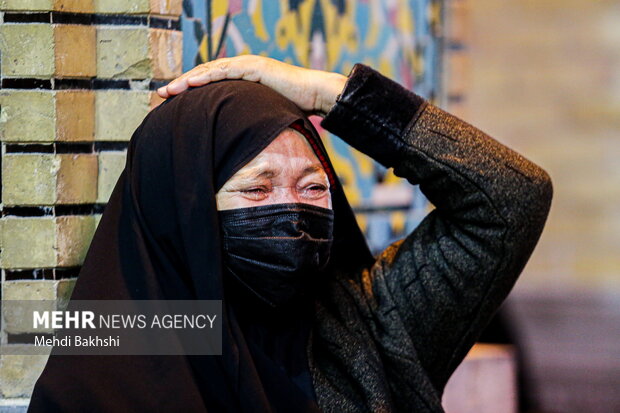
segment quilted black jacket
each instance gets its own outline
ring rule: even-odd
[[[441,397],[445,384],[515,283],[537,242],[548,214],[552,195],[551,180],[544,170],[467,123],[447,113],[365,65],[357,64],[335,105],[324,118],[322,126],[387,167],[393,167],[395,174],[417,184],[435,207],[412,234],[388,247],[372,267],[359,274],[337,276],[330,286],[328,297],[317,305],[318,324],[314,328],[308,351],[311,374],[320,407],[327,412],[442,412]]]

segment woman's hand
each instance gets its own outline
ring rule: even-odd
[[[325,115],[334,104],[337,97],[343,90],[347,77],[336,73],[304,68],[288,64],[271,58],[253,55],[243,55],[234,57],[217,59],[197,66],[156,91],[163,99],[181,93],[189,87],[198,86],[224,79],[242,79],[257,82],[272,88],[292,101],[303,110],[311,114]]]

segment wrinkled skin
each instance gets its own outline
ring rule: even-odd
[[[223,210],[281,203],[305,203],[325,208],[331,208],[331,200],[328,178],[319,160],[304,136],[295,130],[288,128],[283,132],[252,160],[232,176],[216,194],[216,198],[218,210]]]

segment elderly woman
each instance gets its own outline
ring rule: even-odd
[[[349,76],[300,68],[256,55],[215,60],[196,68],[159,91],[163,98],[175,95],[150,113],[132,137],[124,170],[109,201],[81,271],[72,299],[224,299],[224,347],[222,356],[52,356],[36,385],[29,411],[338,412],[442,412],[441,395],[447,381],[514,284],[539,238],[549,209],[552,191],[549,176],[539,167],[468,124],[438,108],[365,65],[356,64]],[[323,115],[322,126],[419,187],[435,206],[416,230],[375,257],[371,256],[318,134],[305,116],[310,113]]]

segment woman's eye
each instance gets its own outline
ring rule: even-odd
[[[267,195],[268,191],[266,188],[262,187],[254,187],[252,188],[248,188],[240,190],[240,192],[244,194],[244,196],[248,197],[252,199],[257,199],[255,200],[264,199]]]
[[[319,184],[313,184],[304,188],[304,194],[310,197],[319,197],[323,195],[327,190],[328,189],[325,185]]]

